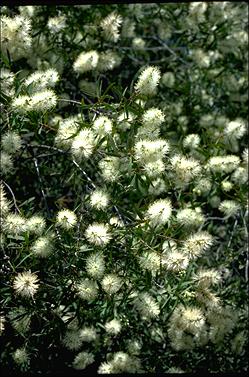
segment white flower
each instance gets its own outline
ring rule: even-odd
[[[183,141],[183,145],[186,149],[193,150],[197,148],[199,146],[200,142],[200,136],[197,134],[190,134],[186,136]]]
[[[83,351],[76,355],[73,362],[73,368],[77,370],[82,370],[86,368],[86,367],[94,362],[94,356],[92,353],[86,352]]]
[[[108,51],[102,52],[99,55],[98,63],[96,69],[96,70],[100,72],[104,72],[109,70],[113,70],[116,67],[120,65],[122,60],[120,56],[117,52],[110,50],[106,50]]]
[[[161,110],[156,108],[150,108],[143,114],[142,121],[143,126],[147,127],[148,126],[152,125],[156,127],[160,127],[160,125],[164,122],[165,118],[165,116]]]
[[[45,229],[46,224],[44,218],[41,216],[35,215],[26,221],[26,231],[28,231],[37,235],[41,235]]]
[[[9,154],[3,151],[1,151],[0,154],[0,162],[1,160],[0,168],[1,174],[5,175],[6,174],[10,173],[14,170],[14,166],[12,158]]]
[[[66,209],[58,212],[56,220],[57,225],[67,230],[72,228],[73,227],[74,227],[77,222],[77,218],[74,212],[70,210]]]
[[[161,75],[160,71],[157,67],[151,66],[142,71],[142,72],[139,76],[138,80],[135,86],[135,90],[139,93],[146,96],[150,96],[154,94],[155,94],[156,88],[158,86]]]
[[[31,22],[28,18],[18,15],[12,18],[2,15],[1,18],[1,49],[4,54],[7,55],[7,49],[12,60],[17,60],[23,57],[27,57],[30,52],[31,42],[32,44],[31,31]]]
[[[146,140],[140,140],[135,143],[134,151],[135,159],[139,161],[141,163],[149,163],[162,159],[166,153],[168,153],[169,149],[169,145],[167,141],[162,139],[148,140],[144,139]]]
[[[89,275],[94,278],[98,279],[102,277],[104,273],[105,269],[105,265],[104,258],[101,254],[97,253],[94,253],[87,257],[86,262],[86,270],[88,274]]]
[[[64,148],[68,148],[71,147],[73,140],[73,136],[77,133],[78,127],[78,123],[79,121],[78,116],[74,116],[59,121],[59,125],[56,137],[55,138],[55,144],[59,146]]]
[[[115,293],[121,288],[122,282],[121,278],[114,274],[107,274],[109,275],[105,275],[101,283],[102,287],[105,292],[109,294],[113,294]]]
[[[45,90],[43,91],[34,93],[31,97],[30,102],[27,108],[27,111],[34,111],[41,112],[50,110],[55,107],[57,102],[57,98],[55,94],[52,90]]]
[[[208,160],[207,164],[207,168],[216,173],[229,173],[236,169],[239,165],[240,161],[239,157],[234,155],[227,155],[225,156],[218,156],[212,157]]]
[[[235,215],[239,212],[240,208],[240,204],[233,200],[225,200],[220,203],[219,208],[220,211],[223,212],[226,217],[230,217]]]
[[[137,37],[133,39],[132,42],[132,47],[137,50],[142,50],[145,46],[145,41],[141,38]]]
[[[142,255],[138,257],[139,264],[142,269],[146,269],[154,273],[159,270],[160,270],[161,260],[160,255],[157,253],[153,251],[147,251],[142,254]]]
[[[121,25],[122,21],[122,17],[114,12],[108,15],[108,16],[101,21],[100,25],[103,31],[103,35],[106,40],[116,42],[119,38],[120,34],[119,33],[119,29]]]
[[[84,129],[79,132],[79,133],[73,140],[71,148],[72,155],[77,158],[80,159],[84,158],[88,158],[92,155],[95,145],[96,145],[95,140],[94,134],[93,134],[92,130],[88,129]]]
[[[89,225],[85,232],[85,235],[88,241],[99,246],[103,246],[107,244],[111,239],[111,235],[109,232],[109,226],[105,224],[101,223],[94,223],[91,225]]]
[[[151,178],[155,178],[162,175],[162,174],[165,170],[165,166],[164,162],[160,159],[158,159],[158,160],[150,162],[144,163],[143,166],[143,170],[146,175]]]
[[[78,284],[77,282],[76,287],[77,295],[81,298],[87,301],[91,301],[95,299],[97,297],[98,293],[98,287],[96,283],[96,281],[85,278],[87,279],[82,279]]]
[[[2,135],[1,143],[3,151],[9,154],[14,154],[20,150],[22,141],[21,142],[21,138],[18,133],[11,131],[9,131]]]
[[[246,132],[246,127],[244,121],[240,119],[236,119],[235,121],[232,121],[228,123],[224,129],[224,133],[227,138],[233,140],[242,138]]]
[[[75,330],[70,330],[66,332],[64,337],[62,340],[62,342],[66,348],[73,351],[73,350],[77,350],[82,346],[82,342],[83,342],[79,335],[79,330],[77,329]]]
[[[155,299],[146,292],[142,293],[141,293],[135,298],[134,303],[135,307],[145,319],[150,319],[156,317],[158,317],[160,312],[159,306]]]
[[[0,315],[0,336],[2,334],[5,328],[5,324],[6,320],[4,316]]]
[[[78,57],[74,63],[73,66],[74,71],[78,73],[82,73],[95,69],[97,66],[99,58],[99,55],[97,51],[90,51],[88,52],[82,52]]]
[[[112,130],[112,122],[108,117],[104,116],[100,116],[96,118],[93,124],[93,130],[97,136],[103,137],[107,135],[107,134],[111,134]]]
[[[8,214],[10,206],[10,202],[6,199],[6,194],[4,190],[4,188],[2,184],[0,184],[0,213],[2,217]],[[2,224],[3,226],[3,221]]]
[[[33,73],[25,79],[24,84],[26,86],[32,86],[32,92],[46,89],[48,87],[54,87],[57,82],[58,82],[59,78],[58,72],[55,69],[51,68],[45,71],[37,71]]]
[[[101,170],[102,175],[105,181],[109,182],[113,182],[118,180],[120,177],[120,160],[118,157],[112,156],[107,156],[99,162],[99,167]]]
[[[198,227],[202,224],[204,223],[205,219],[203,215],[200,211],[197,210],[197,208],[193,209],[189,208],[184,208],[186,209],[182,209],[178,210],[176,217],[177,221],[184,226],[189,226]]]
[[[109,201],[109,197],[107,193],[104,191],[100,189],[97,189],[90,194],[90,205],[95,208],[98,209],[105,209],[108,205]]]
[[[63,14],[62,16],[52,17],[49,18],[48,21],[47,25],[49,29],[52,33],[57,33],[64,29],[66,25],[66,18]]]
[[[187,256],[180,252],[174,249],[174,250],[162,253],[162,258],[161,263],[162,267],[174,272],[178,272],[184,270],[188,267],[189,262],[189,258]]]
[[[176,155],[172,157],[170,161],[172,166],[172,169],[175,174],[177,182],[180,185],[185,185],[189,183],[193,178],[199,175],[201,171],[201,167],[198,161],[192,158],[187,158],[183,156],[179,155]]]
[[[221,278],[221,276],[219,272],[217,270],[213,269],[209,269],[203,270],[205,269],[201,269],[193,276],[193,280],[197,285],[198,287],[202,289],[206,289],[213,285],[214,285],[220,282]]]
[[[167,199],[159,199],[150,205],[146,213],[145,218],[148,219],[150,225],[155,227],[158,226],[163,225],[167,223],[171,215],[172,211],[172,207],[170,201]]]
[[[173,88],[175,84],[175,76],[173,72],[165,72],[162,76],[162,81],[161,79],[162,85],[163,85],[170,88]]]
[[[35,240],[31,248],[31,250],[33,253],[35,255],[39,257],[44,258],[51,254],[52,250],[51,239],[47,237],[40,237],[36,240]]]
[[[16,292],[16,294],[25,297],[33,297],[36,292],[38,289],[39,285],[39,281],[38,276],[34,273],[28,272],[18,273],[14,280],[13,285],[13,287]]]
[[[22,215],[14,214],[8,214],[3,223],[2,224],[4,232],[5,232],[8,234],[18,235],[21,234],[26,231],[26,219],[21,216]]]
[[[82,340],[82,341],[86,342],[90,342],[95,341],[98,337],[97,331],[92,327],[85,327],[81,329],[80,330],[79,335]]]
[[[119,320],[114,318],[114,319],[108,322],[106,322],[105,327],[106,332],[113,335],[117,335],[121,330],[121,324]]]
[[[213,241],[213,239],[211,235],[206,232],[202,231],[196,233],[191,235],[185,240],[181,250],[188,257],[192,259],[194,259],[198,257],[202,252],[206,250],[212,245]]]
[[[22,348],[15,349],[17,350],[12,354],[12,356],[16,364],[21,365],[28,365],[30,360],[29,355],[25,348],[26,347],[22,347]]]

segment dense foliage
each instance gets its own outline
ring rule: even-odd
[[[247,189],[248,181],[247,108],[248,93],[248,5],[244,2],[198,2],[189,3],[47,6],[1,7],[1,18],[1,217],[1,364],[6,373],[29,372],[46,374],[51,372],[95,369],[100,373],[194,372],[204,370],[211,372],[246,371],[248,363],[248,233],[247,229],[248,209]]]

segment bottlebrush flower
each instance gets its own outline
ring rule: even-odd
[[[17,295],[19,295],[25,297],[33,297],[37,290],[38,290],[39,284],[39,280],[37,275],[28,271],[22,273],[18,273],[15,278],[13,283],[13,287]]]

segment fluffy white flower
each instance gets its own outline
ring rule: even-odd
[[[90,196],[90,205],[95,208],[98,209],[104,209],[108,206],[109,200],[109,195],[104,191],[100,189],[97,189],[91,193]]]
[[[152,125],[156,127],[160,127],[160,125],[164,122],[165,118],[165,116],[161,110],[156,108],[150,108],[143,114],[142,121],[143,126],[147,127],[148,126]]]
[[[1,217],[7,215],[9,211],[10,206],[10,202],[6,199],[6,194],[4,188],[2,184],[0,184],[0,211]]]
[[[0,154],[0,159],[1,163],[0,166],[0,170],[3,175],[6,175],[10,173],[14,170],[14,166],[12,158],[9,154],[3,151],[1,151]]]
[[[57,33],[64,29],[66,26],[66,18],[63,14],[62,16],[52,17],[49,18],[48,21],[47,25],[49,30],[53,33]]]
[[[207,168],[216,173],[229,173],[236,169],[239,165],[240,161],[239,157],[234,155],[227,155],[225,156],[218,156],[212,157],[208,160],[207,164]]]
[[[160,311],[159,306],[155,299],[150,295],[146,292],[142,293],[141,293],[135,298],[134,303],[135,308],[136,308],[145,319],[151,319],[159,316]]]
[[[189,226],[198,227],[202,224],[204,223],[205,219],[203,215],[197,208],[193,209],[189,208],[184,208],[186,209],[182,209],[178,210],[176,217],[177,221],[184,226],[188,227]]]
[[[160,71],[157,67],[151,66],[142,71],[142,72],[139,76],[138,80],[135,86],[135,90],[139,93],[146,96],[150,96],[154,94],[159,83],[159,82],[161,75]]]
[[[120,65],[122,60],[120,55],[116,52],[111,50],[106,50],[108,51],[102,52],[99,55],[98,63],[96,69],[96,70],[100,72],[104,72],[110,70],[112,70]]]
[[[94,223],[90,225],[89,225],[85,232],[85,235],[87,239],[89,242],[99,246],[103,246],[107,244],[111,239],[111,235],[109,232],[109,226],[105,224],[101,223]]]
[[[162,76],[161,83],[162,81],[162,85],[170,88],[173,88],[175,84],[175,76],[173,72],[165,72]]]
[[[241,119],[236,119],[236,120],[229,122],[224,129],[224,133],[227,138],[233,140],[242,138],[246,132],[246,127],[244,121]]]
[[[82,279],[80,282],[75,285],[77,293],[78,296],[83,299],[87,301],[91,301],[95,299],[97,297],[98,293],[98,287],[96,283],[96,281],[85,278],[87,279]]]
[[[142,254],[142,255],[138,257],[139,264],[142,269],[146,269],[154,273],[159,270],[160,270],[161,260],[160,255],[157,253],[153,251],[147,251]]]
[[[161,262],[162,268],[175,272],[178,272],[184,270],[188,267],[189,262],[189,258],[187,256],[180,252],[176,250],[171,250],[173,251],[164,252],[162,253],[162,257]]]
[[[104,258],[101,254],[97,253],[94,253],[87,257],[86,262],[86,270],[88,274],[89,275],[94,278],[98,279],[102,277],[104,273],[105,269],[105,265]]]
[[[169,150],[169,145],[167,141],[162,139],[157,139],[152,141],[150,140],[140,140],[135,143],[134,152],[134,156],[136,160],[143,164],[148,163],[150,163],[159,160],[163,158],[165,154],[167,154]]]
[[[150,205],[146,213],[145,218],[150,222],[148,223],[152,226],[158,226],[163,225],[167,223],[171,216],[172,211],[172,207],[171,202],[167,199],[159,199]]]
[[[79,132],[79,133],[73,140],[71,148],[72,155],[77,158],[80,159],[84,158],[88,158],[92,155],[95,145],[96,145],[95,140],[94,134],[93,134],[92,130],[88,129],[84,129]]]
[[[78,350],[82,345],[82,341],[83,342],[80,336],[79,335],[79,330],[77,329],[73,330],[68,330],[65,334],[62,340],[62,342],[66,348],[72,351],[74,350]]]
[[[193,150],[197,148],[199,146],[200,142],[200,136],[197,134],[189,134],[184,138],[183,143],[184,148],[191,150]]]
[[[184,186],[190,182],[193,178],[199,175],[201,171],[201,167],[198,161],[192,158],[187,158],[183,156],[179,155],[176,155],[172,157],[170,161],[172,166],[172,169],[175,174],[177,183],[180,185],[184,185]]]
[[[17,295],[19,295],[25,297],[33,297],[36,292],[38,289],[39,285],[39,281],[38,276],[34,273],[27,271],[28,272],[18,273],[16,276],[13,283],[13,287]]]
[[[226,217],[230,217],[235,215],[239,212],[240,208],[240,204],[233,200],[225,200],[220,203],[219,208],[220,211],[223,212]]]
[[[3,230],[5,232],[8,234],[18,235],[21,234],[26,231],[26,219],[20,215],[16,214],[8,214],[6,218],[4,220],[2,224]]]
[[[96,118],[93,124],[93,130],[97,136],[103,137],[107,135],[107,134],[111,134],[112,130],[112,122],[108,117],[104,116],[100,116]]]
[[[101,283],[103,289],[106,293],[110,294],[114,294],[121,288],[122,282],[121,278],[114,274],[107,274],[109,275],[105,275]]]
[[[71,147],[73,140],[73,136],[75,136],[77,132],[78,128],[79,117],[78,116],[74,116],[68,118],[59,120],[59,125],[56,137],[55,138],[55,144],[59,146],[60,147],[67,148]]]
[[[95,69],[97,66],[99,58],[99,55],[97,51],[90,51],[88,52],[82,52],[78,57],[74,63],[73,66],[74,71],[78,73],[82,73]]]
[[[82,370],[86,368],[86,367],[94,362],[94,357],[93,353],[85,352],[84,351],[79,353],[75,356],[73,363],[73,368],[77,370]]]
[[[239,167],[232,173],[231,178],[231,179],[235,184],[239,185],[244,184],[248,181],[248,169],[243,167]]]
[[[116,334],[120,333],[121,329],[122,325],[121,327],[121,322],[117,319],[114,318],[113,320],[106,322],[105,327],[106,332],[113,335],[118,335]]]
[[[21,365],[28,365],[30,360],[29,355],[25,347],[23,347],[16,349],[16,351],[12,354],[13,360],[14,360],[16,364]]]
[[[220,272],[214,269],[209,269],[203,270],[205,269],[200,269],[197,273],[193,275],[193,280],[197,285],[198,287],[202,289],[206,289],[213,285],[214,285],[220,282],[221,281],[221,277]]]
[[[92,327],[84,327],[79,331],[79,335],[82,340],[82,341],[86,342],[90,342],[95,341],[98,337],[97,331]]]
[[[37,235],[41,235],[45,229],[46,224],[44,218],[41,216],[35,215],[33,216],[27,220],[26,225],[26,231],[30,231],[29,232]]]
[[[99,162],[99,167],[101,171],[103,177],[105,181],[109,182],[113,182],[117,181],[120,177],[120,160],[118,157],[112,156],[107,156]]]
[[[2,135],[1,144],[3,151],[11,155],[11,154],[15,154],[17,152],[21,149],[21,145],[22,143],[21,138],[18,133],[12,131],[8,131]]]
[[[103,31],[103,36],[106,40],[116,42],[119,38],[120,34],[119,33],[119,29],[121,25],[122,21],[122,17],[114,12],[113,12],[110,14],[105,18],[101,21],[100,25]]]
[[[12,60],[17,60],[23,57],[27,57],[30,52],[30,49],[32,41],[31,34],[31,23],[29,19],[25,17],[18,15],[12,18],[2,15],[1,18],[1,49],[4,54],[7,55],[7,49]]]
[[[58,72],[55,69],[51,68],[45,71],[37,71],[33,73],[25,79],[24,84],[26,86],[32,86],[32,92],[36,91],[40,91],[45,89],[48,87],[54,87],[57,82],[58,82],[59,78]]]
[[[39,257],[44,258],[51,254],[52,250],[52,248],[51,239],[47,237],[40,237],[36,240],[35,240],[31,248],[31,252],[32,251],[34,255]]]
[[[213,239],[211,235],[206,232],[202,231],[196,233],[191,235],[185,240],[181,250],[185,255],[191,259],[194,259],[198,257],[202,252],[206,250],[212,245],[213,241]]]
[[[149,194],[157,196],[166,191],[166,186],[165,181],[161,178],[155,178],[151,183],[148,190]]]
[[[66,209],[58,212],[56,220],[57,225],[58,225],[65,229],[70,229],[75,226],[75,225],[77,222],[77,218],[74,212],[70,210]]]

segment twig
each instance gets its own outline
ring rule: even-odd
[[[21,213],[21,212],[18,207],[17,204],[14,193],[13,192],[11,188],[6,182],[2,180],[2,181],[6,187],[7,187],[11,194],[13,199],[15,209],[19,212],[17,213]]]
[[[87,180],[91,185],[94,189],[96,189],[96,185],[94,183],[91,179],[86,173],[73,158],[72,161],[74,164],[82,173],[86,178]]]

